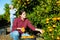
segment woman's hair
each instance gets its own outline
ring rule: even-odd
[[[20,15],[24,12],[26,11],[23,9],[20,11],[19,10],[19,15]]]

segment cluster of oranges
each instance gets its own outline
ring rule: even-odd
[[[56,18],[58,17],[53,17],[55,18],[48,18],[46,19],[46,23],[49,23],[50,19],[51,20],[55,21],[60,20],[60,17]],[[54,29],[55,27],[56,29],[56,24],[51,25],[53,26],[48,26],[49,33],[50,31],[51,33]]]
[[[48,28],[49,32],[52,32],[56,26],[55,23],[53,26],[49,26]]]
[[[53,30],[53,28],[49,26],[48,29],[49,32],[52,32]]]
[[[49,18],[47,18],[46,21],[46,23],[49,23]]]
[[[52,20],[60,20],[60,17],[56,18],[52,18]]]
[[[56,39],[59,40],[60,40],[60,36],[57,36]],[[53,34],[51,37],[54,38]]]
[[[49,32],[52,32],[56,26],[56,24],[52,24],[54,25],[48,27]],[[54,21],[59,20],[60,20],[60,17],[56,18],[56,17],[51,19]],[[49,20],[52,18],[47,18],[46,21],[46,23],[49,23]]]
[[[52,18],[47,18],[46,20],[46,24],[47,22],[48,24],[50,19],[54,21],[60,20],[60,17],[56,17]],[[48,27],[48,31],[51,32],[53,31],[56,26],[56,24],[52,24],[54,25]],[[60,36],[57,36],[56,39],[59,40],[60,40]],[[51,37],[54,38],[53,34]]]
[[[58,17],[52,18],[53,22],[54,21],[60,20],[60,17],[56,18]],[[46,23],[49,23],[50,18],[47,18],[46,21]]]

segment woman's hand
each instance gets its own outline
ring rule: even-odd
[[[36,28],[35,30],[38,31],[43,34],[44,32],[44,30]]]
[[[19,29],[21,30],[21,28],[16,28]]]
[[[43,34],[44,33],[42,29],[40,29],[40,32]]]
[[[19,29],[23,32],[25,32],[25,28],[23,27],[21,28],[17,28],[19,31]]]

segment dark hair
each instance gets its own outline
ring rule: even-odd
[[[24,12],[26,11],[23,9],[20,11],[19,10],[19,15],[20,15]]]

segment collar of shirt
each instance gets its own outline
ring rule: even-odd
[[[21,18],[22,17],[19,17],[20,20],[24,22],[27,18],[26,17],[23,21]]]

